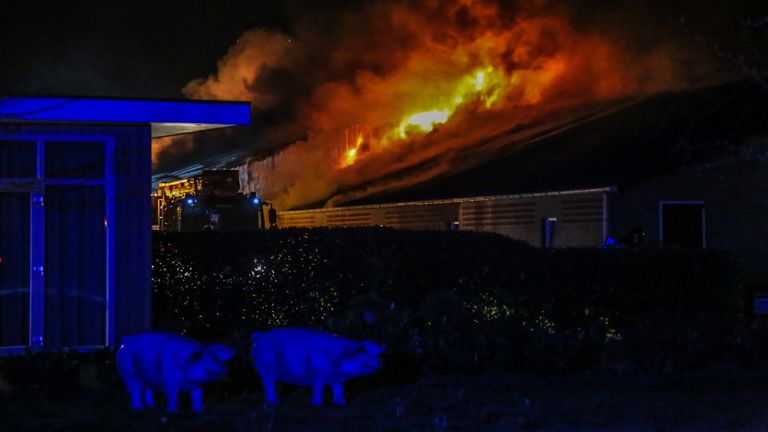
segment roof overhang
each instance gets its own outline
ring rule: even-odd
[[[0,97],[0,121],[26,122],[151,124],[152,138],[245,124],[250,124],[250,102],[193,101],[189,100],[172,101],[67,97]]]

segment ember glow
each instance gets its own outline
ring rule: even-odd
[[[335,204],[375,193],[405,187],[443,173],[472,167],[493,151],[489,146],[500,147],[581,118],[607,101],[664,90],[672,86],[667,60],[655,53],[630,56],[603,34],[574,28],[565,14],[541,11],[531,6],[510,11],[508,2],[469,0],[426,0],[421,3],[377,3],[339,23],[339,36],[324,55],[322,69],[307,67],[308,59],[318,55],[317,36],[301,31],[290,38],[260,31],[246,33],[219,64],[220,75],[192,82],[185,91],[192,97],[215,97],[235,94],[250,97],[256,110],[270,110],[282,100],[266,82],[274,78],[273,69],[294,76],[307,92],[294,100],[296,117],[281,129],[303,131],[306,137],[290,144],[278,155],[279,163],[251,160],[246,167],[251,179],[250,189],[284,209],[319,202]],[[506,141],[492,138],[508,135]]]
[[[365,134],[358,126],[350,130],[345,130],[345,150],[342,156],[339,167],[342,168],[349,166],[355,163],[359,154],[366,145],[366,139]]]

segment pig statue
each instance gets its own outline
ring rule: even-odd
[[[340,337],[330,333],[300,328],[280,328],[261,333],[257,332],[252,334],[252,343],[251,354],[253,365],[260,376],[266,393],[267,402],[274,404],[278,402],[275,387],[277,381],[311,387],[313,392],[312,405],[323,405],[323,388],[327,385],[332,389],[334,404],[344,405],[343,383],[349,379],[374,373],[382,367],[382,361],[379,356],[384,350],[383,346],[371,341],[360,342]]]
[[[172,413],[178,412],[178,392],[189,391],[191,395],[193,412],[203,411],[203,385],[208,382],[222,378],[228,370],[226,362],[232,359],[235,354],[235,349],[219,344],[204,345],[190,338],[168,332],[147,332],[122,338],[122,344],[117,353],[117,366],[131,396],[133,410],[155,407],[153,391],[165,393],[167,400],[167,412]]]

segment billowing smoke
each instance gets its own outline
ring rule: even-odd
[[[332,205],[409,185],[480,163],[511,142],[521,142],[616,108],[632,97],[675,88],[685,83],[670,46],[635,49],[620,40],[611,20],[590,26],[575,19],[572,11],[548,5],[543,1],[426,0],[422,1],[376,2],[314,22],[299,21],[291,35],[259,30],[246,31],[220,62],[217,74],[190,82],[183,91],[193,99],[252,100],[256,133],[252,139],[254,152],[269,145],[290,144],[269,160],[254,158],[242,166],[250,179],[249,188],[283,209],[320,203]],[[172,142],[161,152],[186,146]]]

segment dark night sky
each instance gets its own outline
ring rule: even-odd
[[[24,94],[100,95],[130,97],[182,98],[181,89],[191,78],[208,74],[215,70],[216,62],[244,29],[259,26],[280,27],[282,10],[271,2],[255,0],[230,2],[228,7],[218,6],[218,2],[202,2],[194,8],[184,7],[182,2],[127,2],[112,0],[93,2],[8,1],[3,0],[0,30],[0,50],[6,58],[0,71],[0,92]]]
[[[74,1],[2,0],[0,12],[0,50],[4,58],[0,72],[0,93],[36,94],[97,95],[131,97],[182,98],[181,88],[192,79],[215,72],[217,62],[243,31],[256,28],[290,32],[299,20],[323,27],[323,19],[312,20],[312,16],[332,16],[350,8],[358,8],[365,2],[348,0],[280,1],[258,0],[215,2],[133,1],[106,0],[95,2]],[[616,27],[637,46],[656,43],[664,37],[685,38],[690,36],[680,32],[679,20],[684,17],[694,36],[701,35],[725,45],[745,43],[738,34],[747,19],[765,24],[768,8],[763,1],[677,2],[646,2],[625,0],[615,2],[593,1],[557,2],[557,7],[569,8],[575,20],[589,26],[601,20],[606,27]],[[743,52],[751,51],[753,41],[748,40]],[[710,50],[712,44],[708,40],[702,49]]]
[[[154,1],[126,1],[108,0],[95,2],[2,0],[0,11],[0,50],[4,58],[0,72],[0,93],[36,94],[96,95],[130,97],[182,98],[181,88],[190,80],[214,72],[218,61],[241,33],[251,28],[282,30],[287,26],[286,11],[296,8],[278,1],[259,0],[216,2],[194,2]]]

